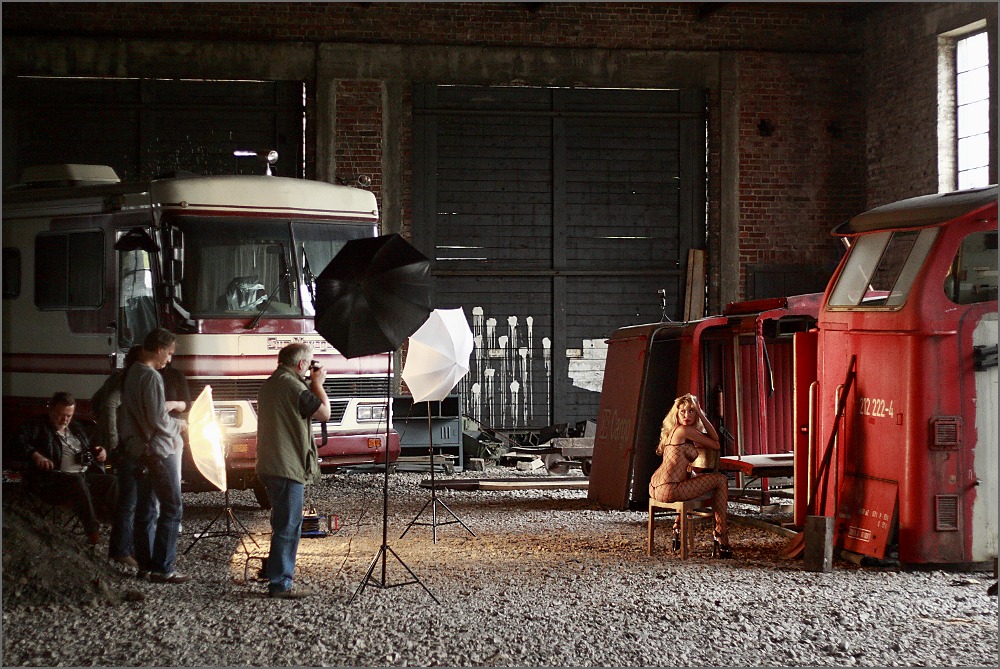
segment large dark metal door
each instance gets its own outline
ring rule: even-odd
[[[123,181],[148,179],[170,171],[184,170],[202,174],[263,174],[266,166],[259,158],[233,156],[236,150],[254,151],[264,156],[272,149],[279,152],[279,162],[272,171],[279,176],[302,176],[302,139],[303,105],[302,82],[202,81],[15,77],[4,81],[4,186],[15,184],[25,166],[67,163],[111,165]]]
[[[621,326],[659,321],[663,312],[658,291],[664,289],[668,319],[682,318],[688,249],[705,247],[705,120],[703,91],[448,87],[427,85],[414,89],[414,241],[434,262],[436,308],[464,307],[477,340],[470,371],[461,384],[466,413],[493,427],[522,428],[597,418],[607,338]]]

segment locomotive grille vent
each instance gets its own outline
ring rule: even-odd
[[[958,496],[952,495],[935,495],[936,519],[936,524],[935,529],[938,531],[956,531],[959,529],[958,524],[958,516],[959,500]]]
[[[931,424],[931,429],[932,441],[931,448],[942,450],[960,448],[962,441],[962,419],[957,416],[940,416],[932,419]]]

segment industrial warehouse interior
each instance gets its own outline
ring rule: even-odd
[[[2,586],[3,666],[997,666],[998,658],[997,3],[980,2],[431,2],[61,3],[3,2],[3,393]],[[165,436],[139,434],[141,453],[131,454],[132,412],[149,394]],[[160,391],[128,394],[134,367],[161,369]],[[276,451],[304,447],[293,474],[273,474]],[[275,378],[302,393],[275,409]],[[279,584],[290,544],[294,578]]]

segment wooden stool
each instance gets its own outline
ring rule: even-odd
[[[693,543],[693,524],[689,521],[695,517],[703,517],[713,515],[702,510],[704,502],[711,499],[711,494],[706,494],[690,500],[667,502],[662,502],[649,498],[649,510],[647,548],[647,555],[651,557],[654,540],[655,517],[657,510],[672,511],[679,515],[681,540],[680,556],[682,560],[687,559],[690,548]]]

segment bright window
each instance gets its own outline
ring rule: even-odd
[[[989,48],[987,32],[981,32],[955,40],[955,79],[957,158],[957,186],[959,190],[989,185],[989,106]]]

